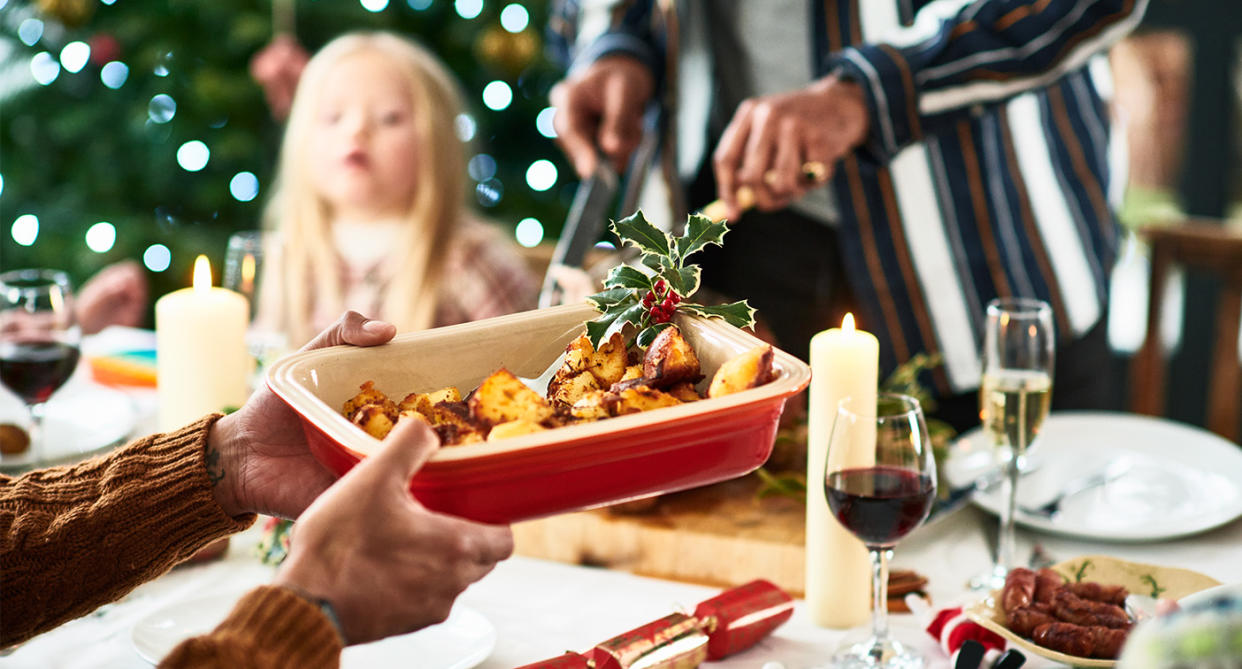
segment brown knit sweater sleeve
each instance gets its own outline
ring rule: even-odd
[[[281,669],[326,669],[338,666],[342,642],[331,621],[310,602],[288,589],[272,586],[262,586],[246,594],[235,606],[228,618],[209,634],[181,642],[160,665],[160,669]]]
[[[115,600],[142,583],[156,577],[216,538],[244,529],[254,521],[254,515],[231,518],[216,504],[204,461],[207,433],[220,415],[213,415],[175,432],[153,435],[133,442],[106,455],[76,465],[37,470],[16,478],[0,476],[0,647],[19,642]]]

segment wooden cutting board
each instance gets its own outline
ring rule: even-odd
[[[605,509],[566,514],[513,525],[517,554],[571,563],[619,569],[644,575],[725,587],[764,577],[797,597],[803,594],[804,578],[805,509],[803,503],[786,497],[769,496],[759,500],[756,494],[760,484],[755,475],[657,498],[646,513],[626,513]],[[630,506],[651,505],[640,501]]]

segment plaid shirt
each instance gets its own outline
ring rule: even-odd
[[[457,234],[445,260],[440,287],[435,322],[436,327],[458,324],[536,308],[540,284],[526,262],[516,251],[513,245],[496,230],[484,223],[470,223]]]
[[[810,30],[816,78],[835,72],[860,84],[866,96],[872,132],[866,144],[839,163],[830,186],[839,205],[842,257],[866,327],[881,339],[881,373],[921,351],[943,354],[945,364],[932,373],[938,387],[960,393],[978,386],[983,307],[993,296],[1033,296],[1050,302],[1063,341],[1082,335],[1103,315],[1120,230],[1109,202],[1117,200],[1109,167],[1114,156],[1105,97],[1111,85],[1106,61],[1098,56],[1139,22],[1148,0],[811,0],[812,25],[791,25],[790,30]],[[690,29],[712,6],[706,0],[689,0],[660,12],[652,0],[592,4],[566,0],[551,27],[575,69],[606,55],[629,54],[648,64],[664,83],[666,106],[677,108],[676,135],[668,144],[682,179],[693,175],[706,157],[711,62],[704,31]],[[665,44],[678,44],[678,54],[665,54]]]

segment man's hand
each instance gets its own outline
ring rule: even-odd
[[[863,93],[857,84],[830,75],[796,91],[748,99],[741,104],[722,136],[713,158],[719,196],[727,205],[729,218],[734,219],[741,213],[737,194],[744,186],[753,192],[756,206],[765,211],[783,208],[831,176],[833,164],[866,140],[869,124]],[[827,167],[816,181],[805,178],[802,167],[805,163],[819,163]]]
[[[252,512],[290,518],[296,517],[337,478],[320,465],[309,452],[298,415],[265,386],[255,392],[240,410],[217,421],[209,433],[206,456],[209,473],[216,482],[215,497],[229,516]],[[301,349],[308,350],[342,344],[373,346],[385,343],[395,335],[395,327],[388,323],[367,319],[352,310]]]
[[[446,619],[457,596],[513,552],[513,538],[509,527],[486,525],[428,511],[410,494],[409,481],[440,445],[436,435],[422,420],[400,421],[378,451],[352,469],[308,508],[295,525],[290,554],[273,582],[330,602],[337,614],[347,645],[413,631]]]
[[[626,56],[608,56],[597,61],[569,79],[560,82],[551,90],[550,99],[557,111],[554,118],[559,143],[581,178],[589,177],[595,170],[598,158],[597,151],[602,151],[611,161],[619,173],[624,171],[630,156],[641,140],[643,109],[654,93],[654,76],[639,60]]]
[[[135,261],[123,261],[105,267],[85,283],[79,292],[76,307],[76,316],[83,334],[94,334],[110,325],[121,325],[135,327],[141,324],[147,309],[148,291],[146,277],[141,267]]]

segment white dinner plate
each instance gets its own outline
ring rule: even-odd
[[[1157,541],[1199,533],[1222,525],[1242,515],[1242,447],[1202,429],[1177,422],[1135,414],[1100,412],[1065,412],[1050,414],[1030,454],[1034,465],[1019,481],[1017,504],[1036,507],[1054,497],[1068,482],[1125,460],[1130,465],[1108,483],[1065,499],[1059,513],[1049,518],[1017,510],[1014,521],[1027,527],[1061,535],[1104,541]],[[953,459],[978,461],[980,453],[988,451],[987,437],[977,428],[963,435],[953,448],[946,471],[960,477],[963,468],[954,466]],[[993,514],[1000,513],[1003,486],[995,485],[975,492],[973,502]]]
[[[468,669],[481,663],[492,653],[496,640],[496,628],[478,611],[458,604],[444,622],[413,633],[348,647],[342,652],[341,665],[344,669],[358,668],[408,667],[412,662],[422,669]],[[133,647],[144,660],[156,664],[183,640],[209,632],[227,616],[245,591],[232,591],[206,594],[170,604],[144,617],[135,624],[131,636]]]
[[[1217,599],[1226,598],[1242,601],[1242,582],[1221,585],[1196,592],[1178,599],[1179,607],[1186,608],[1196,607]]]
[[[138,411],[132,399],[120,391],[93,382],[88,374],[80,370],[45,404],[43,448],[45,455],[41,462],[35,461],[32,449],[13,455],[0,455],[0,473],[14,473],[37,467],[75,462],[108,450],[127,441],[135,427],[138,419]],[[25,406],[15,395],[0,387],[0,423],[13,423],[28,429],[29,421]]]

